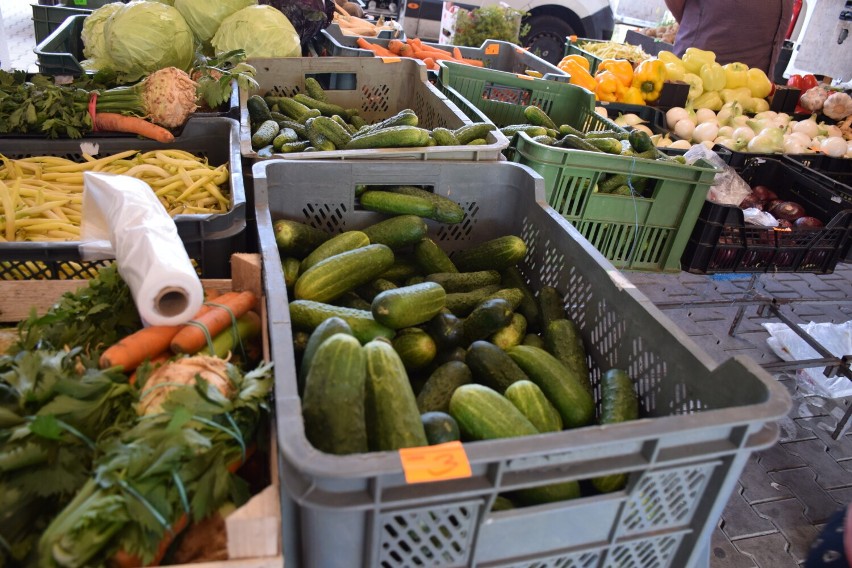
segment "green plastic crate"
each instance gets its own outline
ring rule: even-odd
[[[578,54],[586,58],[590,64],[590,72],[593,76],[597,69],[597,67],[602,60],[603,59],[579,47],[579,44],[584,44],[589,42],[594,43],[604,43],[604,40],[598,40],[582,38],[576,38],[572,40],[571,38],[566,38],[566,46],[565,55]]]
[[[80,7],[72,6],[56,6],[32,4],[32,17],[36,45],[40,43],[61,26],[66,19],[72,16],[81,15],[86,16],[93,11],[85,6]]]

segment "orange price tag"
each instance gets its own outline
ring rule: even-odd
[[[384,63],[394,63],[399,62],[402,60],[398,57],[383,57],[380,59],[382,59]]]
[[[495,55],[499,54],[500,50],[500,45],[498,44],[491,44],[486,47],[485,54],[488,55]]]
[[[438,445],[400,449],[399,453],[407,483],[411,484],[416,483],[431,482],[470,477],[472,473],[470,465],[462,445],[458,440]]]

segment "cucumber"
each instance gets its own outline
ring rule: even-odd
[[[368,126],[366,120],[362,117],[356,114],[355,114],[350,117],[349,121],[356,130],[357,133],[361,128]]]
[[[601,378],[601,407],[600,424],[612,424],[639,419],[639,404],[633,381],[625,371],[618,369],[609,369]],[[611,492],[624,488],[628,479],[628,473],[622,473],[596,477],[592,479],[593,486],[599,491],[603,493]]]
[[[439,351],[433,363],[433,368],[444,364],[448,362],[455,361],[465,363],[466,361],[466,350],[462,347],[456,347],[449,350]]]
[[[409,147],[422,147],[427,145],[429,138],[429,131],[415,126],[396,126],[354,136],[349,143],[344,146],[344,150],[390,148]]]
[[[540,335],[532,333],[527,333],[524,337],[521,344],[536,347],[541,349],[545,349],[545,345],[544,341]]]
[[[304,387],[308,374],[311,365],[317,350],[322,343],[330,337],[338,333],[353,336],[352,328],[341,318],[336,316],[327,318],[316,327],[309,335],[298,371],[297,376],[298,391],[301,395],[304,391]]]
[[[463,322],[464,336],[466,341],[470,343],[480,339],[486,338],[495,332],[508,324],[511,320],[513,312],[511,306],[506,300],[500,299],[491,299],[483,302],[478,305]]]
[[[515,382],[507,388],[504,394],[527,418],[536,428],[540,432],[557,432],[562,430],[562,420],[559,413],[536,384],[528,380],[523,380]]]
[[[489,285],[473,291],[464,293],[453,293],[447,294],[446,301],[446,308],[453,314],[459,317],[465,317],[469,315],[477,305],[489,298],[493,294],[501,290],[501,285]]]
[[[450,415],[445,412],[440,412],[435,411],[422,414],[421,419],[429,445],[435,445],[460,440],[460,432],[458,424]]]
[[[530,138],[532,141],[540,144],[549,146],[554,144],[557,140],[553,137],[548,135],[541,135]]]
[[[496,130],[496,126],[491,123],[477,122],[460,127],[453,132],[457,140],[459,145],[465,145],[477,139],[485,139],[488,133]]]
[[[370,245],[369,237],[361,231],[347,231],[331,238],[320,245],[301,261],[300,270],[304,272],[319,262],[340,253]]]
[[[532,506],[573,499],[581,497],[581,488],[577,481],[570,481],[523,489],[511,493],[512,499],[523,506]]]
[[[584,139],[572,134],[569,134],[564,136],[553,144],[554,147],[566,149],[570,149],[583,150],[592,152],[603,153],[603,150],[601,150]]]
[[[316,117],[321,115],[320,111],[312,109],[290,97],[266,97],[267,103],[272,103],[277,106],[281,113],[291,118],[297,122],[304,124],[310,118]]]
[[[538,126],[530,124],[514,124],[500,128],[501,132],[508,138],[511,139],[517,132],[525,132],[532,138],[539,136],[548,134],[548,129],[542,126]]]
[[[323,116],[310,119],[310,124],[307,128],[313,128],[321,135],[332,142],[338,148],[343,148],[351,139],[351,135],[346,129],[331,118]]]
[[[535,427],[511,402],[498,392],[485,386],[476,384],[470,384],[457,387],[450,400],[450,414],[457,422],[465,440],[486,440],[533,435],[539,433]]]
[[[501,349],[492,343],[485,341],[475,341],[468,347],[465,360],[475,381],[502,393],[515,382],[529,379],[525,372]]]
[[[501,280],[501,276],[499,272],[492,270],[469,272],[462,273],[458,272],[443,272],[431,273],[426,276],[427,280],[439,284],[449,293],[468,292],[479,289],[485,286],[499,284]]]
[[[350,137],[355,134],[357,130],[354,126],[347,122],[344,118],[339,115],[334,115],[330,118],[344,128]]]
[[[329,117],[336,114],[341,115],[345,115],[347,110],[338,105],[325,101],[318,100],[304,93],[299,93],[292,97],[293,100],[309,108],[318,110],[323,115]]]
[[[550,321],[567,318],[562,297],[554,287],[544,285],[539,290],[538,303],[542,326],[545,330]]]
[[[464,217],[464,211],[460,205],[454,201],[444,196],[418,187],[406,185],[391,186],[386,190],[395,193],[414,196],[431,201],[435,206],[435,220],[444,223],[453,224],[461,222]]]
[[[392,193],[384,191],[380,191],[368,190],[361,194],[360,199],[360,203],[363,208],[372,211],[393,215],[414,215],[427,218],[434,218],[436,211],[434,203],[428,200],[419,197]]]
[[[435,341],[439,349],[444,350],[448,350],[461,345],[464,339],[463,330],[463,321],[445,309],[436,315],[424,326],[426,331]]]
[[[489,341],[501,349],[505,350],[517,345],[521,344],[526,332],[527,322],[523,315],[519,313],[514,313],[509,324],[493,333],[489,339]]]
[[[436,368],[431,374],[416,397],[417,406],[421,414],[434,411],[449,412],[450,400],[454,391],[459,387],[472,382],[471,371],[464,362],[456,361],[449,361]]]
[[[418,126],[419,120],[415,112],[410,109],[403,109],[396,114],[371,125],[359,127],[358,135],[365,135],[383,129],[391,128],[399,126]]]
[[[288,291],[292,292],[293,286],[298,278],[301,263],[300,260],[292,257],[284,257],[282,260],[282,270],[284,274],[285,285]]]
[[[372,303],[373,299],[382,292],[398,288],[398,287],[394,282],[380,277],[354,290],[360,297]]]
[[[371,303],[365,300],[353,291],[351,291],[344,294],[334,301],[334,305],[345,308],[350,308],[370,313],[371,307]]]
[[[311,331],[321,324],[327,318],[337,316],[344,320],[350,327],[355,337],[363,343],[378,337],[393,338],[396,332],[381,325],[372,318],[372,314],[368,311],[303,300],[297,300],[289,303],[291,321],[294,328],[307,331]]]
[[[394,263],[394,254],[390,248],[381,244],[372,244],[360,248],[340,253],[317,263],[300,275],[294,287],[294,297],[298,299],[325,302],[333,300],[342,294],[376,278]]]
[[[337,147],[331,140],[327,138],[316,128],[315,124],[316,118],[308,118],[305,123],[307,135],[308,139],[313,147],[318,151],[333,151],[337,149]]]
[[[408,376],[401,360],[391,345],[383,341],[373,340],[363,347],[366,360],[366,408],[368,440],[370,448],[375,451],[389,451],[409,447],[427,446],[428,442]]]
[[[511,348],[506,352],[512,360],[516,362],[530,380],[537,384],[560,413],[565,428],[574,428],[589,424],[594,418],[595,403],[592,396],[569,370],[552,355],[545,350],[528,346],[520,345]]]
[[[522,239],[513,235],[508,235],[486,241],[467,249],[457,251],[451,258],[460,271],[468,272],[484,270],[503,270],[515,265],[525,257],[527,250],[526,245]]]
[[[279,153],[295,153],[300,152],[307,151],[310,146],[310,141],[299,141],[295,142],[286,143],[276,150]]]
[[[620,141],[611,137],[604,137],[600,138],[586,138],[587,142],[596,148],[610,154],[621,155],[622,151],[622,146]]]
[[[590,142],[594,139],[611,138],[621,141],[626,141],[628,138],[628,133],[623,131],[609,130],[597,130],[586,132],[582,137]]]
[[[392,340],[392,345],[402,361],[405,368],[410,372],[417,371],[426,367],[431,364],[437,354],[437,347],[435,342],[431,336],[421,329],[412,327],[399,331],[396,336]]]
[[[508,498],[502,495],[497,495],[491,507],[490,511],[493,512],[509,510],[515,509],[514,503]]]
[[[307,140],[307,130],[304,124],[288,118],[278,120],[278,123],[281,129],[282,130],[286,129],[290,129],[294,131],[302,140]]]
[[[400,215],[371,225],[361,230],[369,237],[371,243],[377,243],[384,244],[394,250],[416,243],[425,237],[428,229],[424,220],[416,215]]]
[[[307,255],[321,244],[329,239],[332,235],[322,230],[297,221],[282,219],[274,222],[273,227],[276,243],[281,254],[287,256],[292,256],[300,259]]]
[[[526,318],[528,330],[533,331],[538,331],[541,325],[539,305],[532,291],[529,287],[525,279],[517,267],[511,267],[502,271],[503,284],[506,288],[515,288],[521,290],[523,296],[521,302],[515,309]]]
[[[414,247],[414,256],[417,263],[425,274],[444,273],[457,273],[458,271],[452,261],[442,249],[436,245],[436,243],[427,237],[420,240]]]
[[[502,288],[489,295],[483,300],[500,299],[506,300],[510,305],[513,311],[517,309],[523,299],[523,294],[518,288]]]
[[[312,77],[305,77],[305,90],[308,96],[315,100],[323,102],[327,101],[326,95],[322,87],[316,79]]]
[[[561,124],[557,129],[559,133],[563,136],[568,135],[573,135],[582,138],[584,138],[586,134],[582,131],[568,124]]]
[[[368,451],[368,440],[365,417],[366,372],[365,353],[359,342],[350,335],[336,334],[327,339],[318,347],[305,382],[305,391],[302,400],[302,412],[307,440],[319,451],[340,455],[345,454],[364,453]]]
[[[261,123],[254,132],[251,137],[251,146],[256,149],[272,144],[276,136],[279,132],[280,128],[277,122],[271,119],[269,119]]]
[[[381,278],[389,280],[393,282],[403,282],[417,275],[419,268],[417,264],[413,261],[398,255],[393,265],[386,271],[382,273]]]
[[[630,145],[636,152],[641,153],[652,151],[652,150],[656,152],[654,145],[650,137],[647,133],[640,130],[633,129],[628,136],[628,141]]]
[[[279,132],[275,137],[272,142],[273,147],[275,151],[279,151],[287,144],[295,144],[300,142],[298,134],[291,128],[281,128],[279,123]]]
[[[524,108],[523,113],[524,116],[529,123],[538,126],[542,126],[548,129],[557,129],[557,125],[553,121],[542,109],[533,105],[531,105]]]
[[[487,140],[484,138],[477,138],[467,143],[466,145],[487,145]]]
[[[401,329],[429,321],[443,309],[446,301],[446,293],[440,285],[430,282],[408,286],[386,291],[379,294],[372,300],[372,313],[375,320],[384,325],[393,329]]]
[[[260,95],[252,95],[247,98],[246,105],[248,111],[250,123],[252,125],[258,125],[273,118],[268,104]]]
[[[545,349],[563,364],[569,371],[583,386],[591,395],[593,391],[585,349],[580,331],[576,324],[571,319],[558,319],[550,322],[545,329],[544,334]]]
[[[459,142],[452,130],[442,127],[438,127],[431,130],[431,135],[438,146],[454,146],[459,145]]]

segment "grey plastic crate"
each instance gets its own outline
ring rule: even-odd
[[[751,452],[769,445],[778,437],[775,420],[786,415],[791,404],[787,390],[747,357],[736,357],[717,365],[545,202],[542,179],[526,167],[515,164],[389,162],[379,168],[364,162],[291,162],[276,160],[253,164],[259,242],[263,257],[272,354],[275,365],[277,427],[279,433],[285,556],[287,565],[306,567],[488,566],[538,566],[655,568],[696,566],[706,555],[706,543]],[[471,478],[407,486],[397,451],[340,456],[319,453],[306,441],[297,389],[288,299],[272,227],[273,219],[288,218],[336,232],[363,228],[383,217],[356,207],[355,184],[423,184],[459,202],[467,213],[458,226],[429,222],[430,237],[450,253],[503,234],[520,235],[530,250],[520,268],[533,289],[552,284],[566,299],[566,309],[581,329],[588,351],[596,392],[602,372],[612,367],[626,369],[635,382],[643,410],[640,420],[603,427],[593,426],[543,435],[463,444],[472,468]],[[631,473],[625,491],[499,512],[489,512],[496,495],[509,490],[624,471]]]
[[[172,144],[164,144],[148,139],[120,137],[88,137],[83,140],[61,139],[47,141],[42,138],[0,138],[0,154],[8,158],[18,158],[49,155],[82,160],[81,142],[97,144],[101,156],[133,149],[142,152],[163,148],[184,150],[206,157],[211,165],[228,164],[230,177],[229,188],[231,202],[229,212],[221,214],[182,214],[174,217],[178,232],[190,257],[197,262],[200,275],[209,278],[224,278],[230,275],[230,255],[235,252],[247,252],[246,197],[239,146],[239,124],[233,119],[222,117],[192,117]],[[80,243],[76,241],[61,242],[20,242],[0,243],[0,278],[29,279],[90,278],[102,263],[81,262],[78,248]]]
[[[258,93],[291,96],[303,91],[306,77],[315,77],[325,89],[329,101],[345,108],[357,108],[361,116],[369,123],[377,122],[407,108],[415,111],[419,119],[419,126],[430,129],[442,126],[453,130],[472,121],[426,79],[426,69],[422,62],[406,58],[386,62],[381,58],[319,57],[307,58],[254,59],[249,61],[257,70]],[[484,145],[436,146],[417,148],[394,148],[273,154],[274,158],[293,160],[314,159],[370,159],[462,160],[471,161],[500,159],[502,149],[508,146],[508,140],[500,131],[489,132]],[[259,159],[257,153],[251,146],[251,131],[246,102],[250,92],[240,90],[240,119],[241,151],[244,158]]]

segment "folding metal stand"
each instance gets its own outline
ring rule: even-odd
[[[834,305],[847,304],[852,305],[852,300],[805,298],[790,299],[773,297],[759,292],[754,288],[759,274],[752,274],[748,287],[742,298],[719,300],[702,300],[691,302],[666,302],[655,304],[659,309],[702,308],[722,308],[739,306],[728,332],[729,336],[735,336],[748,306],[757,306],[757,316],[763,316],[768,309],[770,314],[784,323],[821,356],[820,358],[803,359],[762,364],[763,368],[770,372],[777,372],[821,366],[825,366],[823,373],[826,377],[841,375],[852,381],[852,370],[849,365],[852,361],[852,353],[836,357],[781,310],[781,306],[793,304],[809,304],[830,303]],[[833,439],[838,439],[848,429],[852,411],[852,405],[849,405],[832,434]]]

